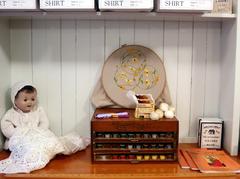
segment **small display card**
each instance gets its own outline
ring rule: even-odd
[[[199,122],[198,139],[198,143],[199,147],[204,148],[221,149],[222,147],[223,126],[223,124],[224,124],[222,120],[217,118],[199,118]]]
[[[18,10],[25,9],[35,9],[37,8],[36,1],[37,0],[0,0],[0,9],[3,10],[7,10],[12,9],[16,10],[20,9]]]
[[[133,11],[149,11],[153,9],[154,1],[152,0],[98,0],[99,4],[99,9],[102,10],[120,11],[128,10]]]
[[[157,10],[159,11],[163,10],[164,11],[200,11],[212,11],[213,9],[213,0],[157,0]]]
[[[63,9],[70,10],[95,10],[95,4],[94,0],[40,0],[40,9],[53,10],[65,10]]]

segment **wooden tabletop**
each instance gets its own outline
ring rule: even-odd
[[[79,152],[70,156],[58,155],[43,169],[26,174],[0,175],[0,178],[28,178],[41,179],[45,178],[64,179],[70,178],[89,179],[134,179],[141,178],[139,179],[160,178],[175,178],[179,179],[188,178],[200,178],[211,179],[215,178],[228,179],[240,179],[240,175],[232,174],[204,174],[196,171],[192,171],[188,169],[181,169],[177,162],[173,163],[161,163],[149,164],[145,163],[135,164],[111,164],[92,164],[91,161],[90,151],[90,147],[88,147],[87,150]],[[184,148],[195,147],[195,144],[180,144],[180,148]],[[0,152],[0,159],[6,158],[9,154],[9,152]],[[240,162],[239,157],[234,157],[234,159]]]

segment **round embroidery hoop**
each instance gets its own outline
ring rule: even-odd
[[[106,93],[111,100],[117,104],[123,107],[128,108],[135,108],[132,101],[125,94],[130,90],[134,91],[137,94],[152,94],[154,100],[156,100],[161,94],[165,85],[166,77],[165,69],[161,59],[157,54],[150,49],[143,46],[137,45],[126,45],[114,51],[107,59],[103,67],[102,74],[102,81],[103,87]]]

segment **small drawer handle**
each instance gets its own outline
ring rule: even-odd
[[[128,139],[132,142],[138,142],[140,140],[136,139]]]

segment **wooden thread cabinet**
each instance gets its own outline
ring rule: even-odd
[[[133,163],[146,162],[167,162],[177,161],[178,139],[178,121],[176,118],[170,119],[166,119],[164,118],[159,120],[141,119],[136,119],[134,116],[134,110],[128,109],[102,108],[104,109],[96,109],[91,122],[91,148],[92,162],[129,162]],[[119,118],[97,119],[95,117],[96,114],[103,113],[122,112],[125,111],[129,113],[129,118]]]

